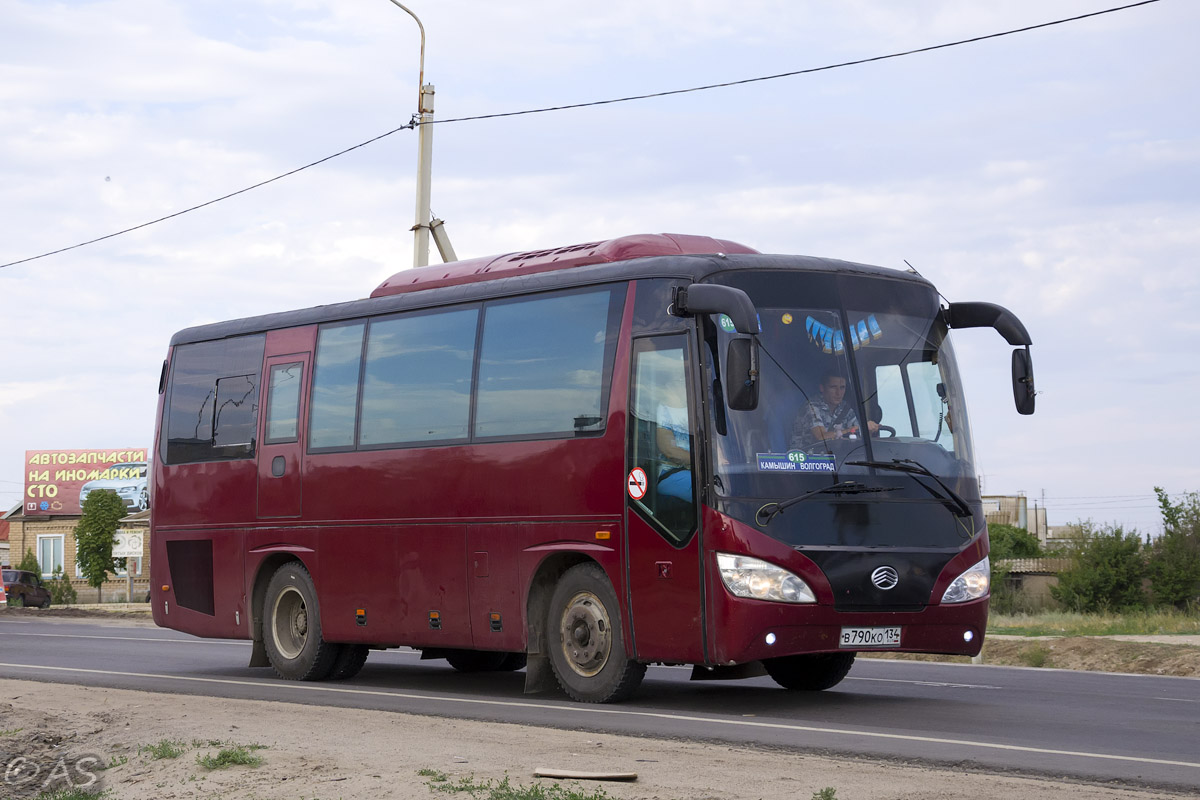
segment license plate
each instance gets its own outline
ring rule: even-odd
[[[899,647],[901,638],[901,626],[893,626],[889,627],[842,627],[839,648],[878,648]]]

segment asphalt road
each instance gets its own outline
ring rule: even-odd
[[[347,682],[301,683],[278,680],[270,669],[248,669],[249,642],[198,639],[174,631],[96,621],[21,618],[0,619],[0,677],[131,689],[371,709],[679,739],[708,740],[825,753],[1060,776],[1200,791],[1200,679],[859,659],[846,680],[833,690],[817,693],[787,693],[768,679],[691,683],[688,668],[651,667],[639,693],[629,702],[604,706],[577,704],[556,693],[523,695],[523,673],[459,674],[441,660],[419,661],[419,654],[408,650],[373,652],[359,677]]]

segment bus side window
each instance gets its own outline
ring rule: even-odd
[[[364,323],[321,327],[318,340],[313,386],[309,443],[310,449],[352,449],[355,444],[356,421],[360,367],[362,358]]]
[[[298,362],[274,366],[271,371],[268,392],[265,444],[293,442],[298,439],[298,426],[300,391],[303,378],[303,364]]]
[[[645,471],[648,483],[644,497],[632,501],[635,508],[658,524],[660,531],[677,543],[685,541],[696,527],[697,518],[694,499],[695,439],[688,398],[687,344],[685,336],[665,336],[638,340],[635,346],[631,416],[629,428],[631,464]]]

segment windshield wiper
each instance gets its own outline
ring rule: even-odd
[[[771,522],[774,517],[780,514],[787,508],[823,493],[846,494],[873,493],[895,491],[901,487],[877,487],[865,486],[854,481],[841,481],[784,501],[767,503],[756,511],[755,520],[761,526],[765,526]]]
[[[912,459],[893,459],[889,462],[871,461],[856,461],[844,462],[848,465],[861,466],[892,470],[909,474],[925,476],[935,481],[945,494],[940,493],[926,483],[918,480],[918,484],[934,497],[938,499],[959,517],[971,517],[972,513],[966,501],[924,465]]]

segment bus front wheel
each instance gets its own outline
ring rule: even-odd
[[[646,672],[646,666],[629,658],[625,650],[617,597],[602,569],[593,562],[575,565],[562,575],[552,595],[548,619],[549,655],[554,674],[563,691],[577,701],[598,703],[613,702],[627,698],[636,690]]]
[[[271,665],[280,677],[290,680],[321,680],[329,676],[341,648],[322,639],[319,606],[311,577],[306,568],[298,562],[290,562],[279,568],[272,577],[267,588],[264,608],[263,635],[265,648]]]
[[[771,678],[785,688],[792,690],[819,691],[831,688],[841,682],[850,670],[855,658],[855,652],[787,656],[763,660],[763,664]]]

